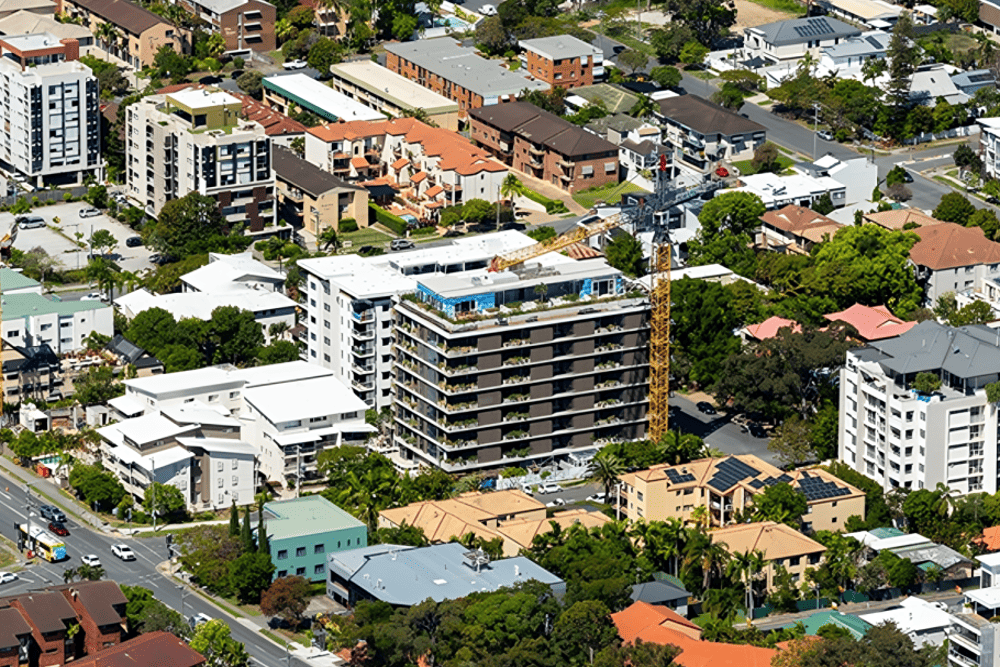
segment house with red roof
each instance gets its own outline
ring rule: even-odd
[[[895,337],[907,332],[916,325],[916,321],[905,321],[897,317],[884,305],[872,307],[856,304],[840,312],[825,314],[824,318],[833,323],[841,323],[849,325],[858,333],[855,337],[865,342]]]
[[[760,323],[749,325],[740,330],[740,336],[744,343],[753,342],[758,342],[770,339],[776,337],[781,329],[785,328],[789,328],[795,333],[801,333],[802,329],[801,325],[793,320],[782,318],[778,316],[773,316]]]
[[[782,250],[787,253],[808,254],[814,245],[834,236],[842,226],[830,218],[803,206],[790,204],[780,209],[768,211],[760,217],[761,225],[755,244],[766,250]]]
[[[977,295],[991,303],[1000,303],[1000,284],[996,283],[1000,275],[1000,244],[986,238],[981,227],[966,227],[953,223],[921,226],[911,231],[921,238],[910,250],[910,258],[917,270],[917,279],[925,285],[925,304],[931,306],[937,303],[939,297],[948,293]]]
[[[674,659],[674,663],[683,667],[769,667],[777,650],[746,645],[737,645],[704,641],[699,627],[666,607],[662,607],[642,602],[635,602],[628,608],[612,615],[612,620],[624,642],[642,641],[664,645],[669,644],[681,648],[681,653]]]

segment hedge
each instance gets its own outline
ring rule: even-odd
[[[553,214],[565,213],[569,211],[564,202],[548,198],[527,188],[522,188],[521,194],[534,201],[545,206],[546,213]]]
[[[405,237],[408,227],[407,222],[401,218],[392,214],[373,203],[369,202],[370,209],[373,210],[377,221],[391,230],[398,235]]]
[[[339,223],[338,227],[338,231],[342,233],[347,233],[351,232],[358,231],[358,225],[355,219],[351,218],[343,218]]]

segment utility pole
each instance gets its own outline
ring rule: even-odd
[[[152,504],[153,526],[154,534],[156,531],[156,509],[157,511],[155,495],[155,462],[151,456],[150,461],[152,470],[151,489]]]
[[[818,103],[814,103],[813,105],[814,113],[814,127],[813,148],[813,152],[812,157],[814,162],[816,160],[817,144],[818,117],[818,113],[820,106]]]
[[[499,230],[500,222],[501,198],[501,187],[502,186],[498,185],[498,196],[496,210],[496,225]]]

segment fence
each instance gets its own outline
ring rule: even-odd
[[[588,465],[581,465],[549,470],[539,473],[530,473],[524,476],[503,478],[497,479],[496,490],[506,490],[519,488],[523,485],[536,485],[545,482],[555,482],[575,480],[586,477],[591,469]]]
[[[0,205],[8,206],[12,206],[16,203],[18,199],[25,199],[30,202],[37,198],[41,202],[52,201],[61,202],[65,200],[65,196],[68,192],[75,198],[81,197],[87,193],[88,189],[86,186],[78,186],[78,187],[54,190],[46,190],[27,193],[21,193],[15,196],[11,196],[0,198]]]
[[[972,124],[937,133],[927,133],[919,135],[906,141],[905,143],[915,145],[920,143],[924,143],[941,140],[964,137],[968,137],[980,133],[980,128],[978,124]]]

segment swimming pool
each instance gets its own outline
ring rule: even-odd
[[[470,26],[468,23],[454,16],[449,16],[445,17],[438,17],[434,19],[434,27],[447,27],[459,31],[469,30]]]

